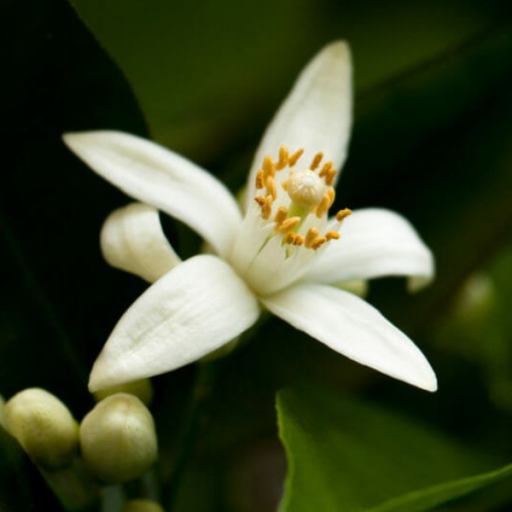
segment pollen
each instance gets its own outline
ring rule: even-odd
[[[272,176],[268,176],[266,180],[266,185],[267,193],[272,196],[272,197],[274,201],[277,197],[277,191],[276,187],[275,180]]]
[[[293,230],[301,221],[301,217],[295,216],[297,217],[292,217],[288,218],[285,220],[280,224],[276,226],[276,231],[284,233],[286,233]]]
[[[323,154],[324,153],[320,152],[316,154],[312,161],[310,165],[310,170],[315,170],[318,166],[323,158]]]
[[[342,222],[344,219],[350,215],[351,215],[352,211],[350,209],[346,208],[344,210],[340,210],[336,215],[336,219],[338,222]]]
[[[300,149],[288,158],[288,165],[291,167],[293,167],[297,162],[300,158],[304,152],[304,149]]]
[[[278,210],[274,218],[274,219],[277,224],[281,224],[286,218],[288,214],[288,209],[285,207],[281,206]]]
[[[262,189],[264,186],[264,174],[263,170],[259,170],[257,173],[256,178],[256,189]]]
[[[349,209],[340,210],[335,217],[337,224],[321,234],[319,228],[325,225],[328,210],[333,205],[336,195],[333,185],[337,172],[333,167],[332,161],[321,163],[325,155],[321,152],[316,153],[307,169],[295,169],[296,164],[304,153],[304,149],[300,149],[291,154],[285,146],[279,148],[279,154],[276,160],[269,156],[264,157],[261,168],[256,172],[255,187],[259,192],[254,198],[260,209],[261,217],[264,221],[274,222],[273,232],[268,239],[277,236],[281,238],[281,244],[295,247],[286,249],[288,255],[301,246],[305,249],[316,251],[331,241],[340,239],[339,229],[343,220],[352,213]],[[309,218],[308,225],[311,226],[311,217],[319,218],[319,227],[313,226],[307,230],[302,224]],[[278,197],[282,187],[287,194],[283,197]]]
[[[289,155],[288,151],[285,147],[281,147],[280,150],[279,155],[279,159],[276,165],[276,170],[281,170],[285,168],[289,161]]]
[[[306,236],[305,240],[305,244],[306,248],[311,248],[313,242],[318,236],[319,231],[317,227],[313,227],[311,228],[310,228]]]
[[[314,250],[316,250],[320,248],[321,246],[327,242],[327,238],[322,236],[323,237],[318,237],[313,240],[311,244],[311,248]]]
[[[283,242],[286,244],[293,244],[297,236],[296,234],[290,231],[291,232],[286,233],[286,234],[283,239]]]
[[[304,243],[304,237],[303,237],[300,235],[296,235],[293,241],[293,245],[298,246],[302,246]]]
[[[337,173],[338,172],[334,169],[329,169],[325,177],[325,183],[329,186],[330,186],[334,183],[334,179]]]
[[[326,231],[325,237],[328,241],[331,240],[337,240],[340,238],[340,234],[338,232],[334,231],[328,231],[327,233]]]
[[[265,220],[269,218],[271,214],[272,210],[272,207],[273,199],[271,195],[267,195],[265,199],[265,203],[262,206],[262,216]]]
[[[327,161],[323,166],[319,174],[320,177],[325,177],[331,169],[332,167],[332,161]]]

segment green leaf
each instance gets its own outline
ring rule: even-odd
[[[287,453],[289,467],[285,495],[281,504],[280,512],[307,512],[311,510],[357,512],[422,512],[475,491],[512,475],[512,465],[496,471],[488,472],[490,463],[479,455],[470,454],[462,447],[431,429],[417,425],[376,405],[367,404],[317,390],[303,389],[280,391],[277,402],[280,434]]]
[[[356,88],[372,88],[472,36],[488,26],[497,14],[495,2],[459,1],[447,3],[440,0],[423,0],[413,3],[395,0],[384,5],[369,5],[352,2],[329,2],[278,0],[262,0],[255,2],[228,0],[189,2],[164,2],[160,0],[70,0],[93,33],[125,73],[141,103],[155,138],[180,151],[191,151],[203,158],[207,154],[219,156],[231,140],[256,137],[277,103],[289,88],[293,79],[308,59],[329,41],[343,37],[351,43],[357,65]]]

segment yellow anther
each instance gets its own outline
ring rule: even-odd
[[[297,236],[296,234],[290,231],[284,236],[283,241],[284,243],[289,244],[293,244]]]
[[[277,191],[275,181],[273,177],[272,176],[268,176],[266,180],[266,184],[267,194],[271,195],[274,201],[276,199],[277,195]]]
[[[313,242],[318,236],[319,230],[315,227],[313,227],[309,229],[305,239],[305,244],[306,248],[311,248]]]
[[[289,184],[288,180],[286,180],[282,182],[281,185],[283,189],[283,190],[287,191],[288,190],[288,186]]]
[[[288,162],[289,167],[293,167],[297,162],[304,152],[304,149],[299,149],[299,150],[289,157]]]
[[[322,152],[318,152],[314,157],[310,165],[310,170],[314,170],[317,168],[321,161],[323,157],[323,153]]]
[[[293,245],[300,246],[304,244],[304,237],[303,237],[300,235],[296,235],[293,241]]]
[[[316,209],[316,214],[317,218],[321,218],[328,210],[331,202],[331,198],[329,194],[325,193],[321,201],[318,205]]]
[[[276,231],[284,233],[288,232],[292,230],[300,223],[301,219],[300,217],[296,216],[297,217],[292,217],[287,219],[283,221],[280,225],[276,226]]]
[[[256,177],[256,189],[262,189],[264,186],[264,178],[263,180],[264,173],[262,169],[258,170]]]
[[[329,208],[331,207],[335,199],[335,190],[331,187],[327,190],[327,194],[328,194],[330,199]]]
[[[325,237],[318,237],[314,239],[311,244],[311,248],[314,250],[316,250],[322,246],[327,240],[327,238]]]
[[[352,211],[350,209],[346,208],[344,210],[340,210],[336,215],[336,219],[338,222],[342,222],[344,219],[350,215],[351,215]]]
[[[269,176],[274,176],[275,174],[275,166],[273,161],[270,156],[266,156],[263,161],[263,177],[265,182]]]
[[[323,166],[319,174],[320,177],[322,177],[326,176],[331,169],[332,167],[332,161],[327,161]]]
[[[334,231],[329,231],[325,234],[325,238],[329,241],[330,240],[337,240],[340,238],[340,234],[338,232]]]
[[[288,150],[284,147],[281,147],[279,153],[279,159],[276,165],[276,170],[281,170],[286,166],[288,162],[289,156]]]
[[[285,206],[280,206],[274,218],[275,221],[278,225],[282,223],[286,218],[288,214],[288,210]]]
[[[267,195],[264,203],[262,206],[262,216],[265,220],[269,218],[271,214],[272,209],[273,199],[271,195]]]
[[[336,176],[337,172],[335,169],[330,169],[327,173],[325,177],[325,183],[329,186],[331,186],[333,184],[335,176]]]
[[[258,204],[262,208],[266,201],[266,198],[263,196],[258,196],[260,195],[256,196],[255,195],[254,199]]]

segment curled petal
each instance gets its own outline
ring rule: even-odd
[[[259,317],[259,307],[255,297],[245,284],[227,264],[214,256],[202,255],[190,259],[177,266],[156,282],[130,307],[119,321],[94,365],[88,386],[93,391],[142,378],[156,375],[176,369],[199,359],[229,342],[252,325]]]
[[[368,303],[348,292],[324,285],[310,284],[299,284],[277,293],[262,300],[263,304],[273,313],[289,323],[296,328],[307,333],[336,351],[360,363],[400,380],[429,391],[435,391],[437,387],[436,377],[430,365],[421,352],[407,336],[395,327]]]
[[[309,164],[317,152],[323,152],[327,160],[331,160],[335,168],[339,169],[345,161],[352,120],[352,72],[349,47],[345,42],[339,41],[327,46],[309,63],[299,76],[291,92],[279,109],[266,131],[255,156],[249,177],[247,199],[248,203],[254,195],[256,174],[265,156],[277,159],[280,147],[284,146],[293,152],[303,147],[305,151],[301,159]]]
[[[155,143],[126,133],[111,131],[94,131],[64,134],[63,139],[70,149],[95,171],[130,196],[163,211],[187,224],[209,242],[219,254],[223,255],[227,253],[241,221],[240,213],[234,198],[222,184],[207,172],[183,157]]]
[[[105,259],[111,266],[134,274],[152,283],[164,275],[181,261],[163,233],[159,217],[158,211],[152,207],[141,203],[133,203],[125,207],[116,210],[106,219],[101,232],[100,240],[102,252]]]
[[[410,276],[409,285],[411,289],[416,290],[429,283],[434,274],[434,260],[431,252],[408,221],[397,213],[383,209],[371,208],[356,211],[344,221],[340,231],[340,239],[331,243],[312,265],[306,277],[307,280],[324,283],[335,284],[353,280],[363,280],[385,276]]]

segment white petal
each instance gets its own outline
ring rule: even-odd
[[[201,254],[177,266],[153,285],[130,307],[117,324],[92,370],[89,386],[92,391],[145,377],[153,376],[176,369],[196,360],[226,344],[253,324],[259,316],[259,308],[255,297],[245,284],[225,262],[213,256]]]
[[[324,48],[306,67],[299,76],[292,90],[276,114],[265,133],[255,156],[249,177],[248,185],[247,204],[254,197],[254,184],[256,173],[260,167],[265,156],[277,158],[280,146],[285,146],[292,152],[304,147],[305,152],[301,159],[307,166],[316,153],[322,151],[327,160],[332,160],[335,168],[340,168],[345,161],[352,120],[352,74],[349,48],[345,42],[335,42]]]
[[[431,252],[408,221],[397,213],[388,210],[372,208],[356,211],[344,221],[340,231],[341,238],[336,241],[331,241],[329,245],[313,264],[306,277],[307,280],[331,284],[354,280],[367,279],[385,276],[411,276],[410,287],[416,289],[429,283],[434,274],[434,260]]]
[[[226,254],[241,222],[240,212],[234,198],[222,184],[207,172],[181,156],[147,140],[121,132],[107,131],[95,131],[64,134],[63,139],[70,149],[96,172],[135,199],[164,211],[188,225],[201,235],[222,255]]]
[[[159,217],[158,211],[152,207],[141,203],[133,203],[125,207],[116,210],[106,219],[101,232],[100,240],[102,252],[105,259],[111,266],[135,274],[152,283],[164,275],[181,261],[163,233]]]
[[[269,297],[265,297],[262,302],[271,312],[335,350],[356,361],[393,377],[432,392],[437,389],[436,377],[428,362],[420,351],[409,338],[395,327],[374,308],[363,300],[345,291],[328,286],[313,284],[301,284],[287,289]]]

